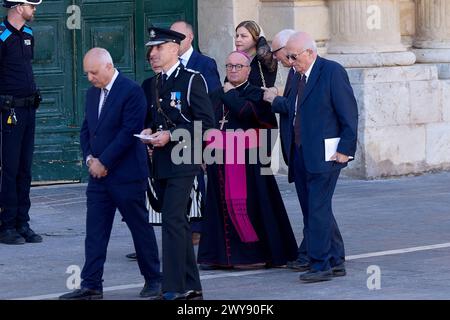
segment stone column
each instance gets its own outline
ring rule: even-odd
[[[402,42],[409,50],[412,46],[413,41],[415,34],[415,0],[400,0],[400,25],[402,40]]]
[[[440,78],[450,79],[450,1],[446,0],[416,0],[416,35],[413,44],[414,48],[413,52],[416,54],[417,62],[424,63],[433,63],[438,65],[439,73]]]
[[[267,37],[271,40],[275,34],[284,29],[290,28],[299,31],[305,31],[312,35],[318,43],[319,47],[323,47],[324,42],[329,39],[329,28],[328,9],[326,0],[260,0],[261,4],[259,18],[259,22],[264,27]]]
[[[330,17],[330,39],[328,47],[328,57],[341,63],[346,67],[366,67],[399,66],[412,65],[415,61],[415,57],[413,53],[407,51],[405,47],[401,42],[400,19],[400,11],[399,0],[328,0]]]

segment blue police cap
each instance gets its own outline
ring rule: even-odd
[[[3,7],[7,8],[11,8],[15,6],[23,4],[38,5],[43,1],[41,0],[3,0]]]
[[[152,27],[148,29],[148,31],[150,36],[150,40],[146,44],[146,46],[153,46],[168,42],[171,42],[179,44],[184,38],[185,40],[185,35],[175,31],[168,29],[153,27]]]

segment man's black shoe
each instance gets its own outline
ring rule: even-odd
[[[340,265],[335,266],[331,268],[334,277],[336,277],[345,276],[346,274],[345,263],[341,263]]]
[[[126,257],[133,260],[137,260],[137,256],[135,252],[133,253],[127,254]]]
[[[304,272],[310,270],[310,266],[309,262],[301,262],[297,260],[293,260],[295,261],[288,261],[286,265],[288,267],[286,268],[292,269],[295,271]]]
[[[203,300],[203,296],[202,291],[192,290],[188,290],[185,294],[186,301],[187,300]]]
[[[151,283],[151,284],[146,281],[143,288],[140,293],[140,297],[144,298],[148,298],[157,297],[160,295],[161,295],[161,283],[159,282],[155,282]]]
[[[17,228],[17,232],[24,238],[26,242],[31,243],[39,243],[43,241],[42,237],[34,232],[31,228],[27,227],[22,227],[18,229]]]
[[[60,296],[59,299],[62,300],[92,300],[103,299],[103,296],[102,291],[85,288],[81,288],[74,291]]]
[[[165,292],[156,297],[151,297],[150,300],[187,300],[186,297],[186,293],[172,292]]]
[[[229,270],[235,268],[232,266],[224,266],[216,265],[200,264],[199,267],[200,270],[206,270],[204,271],[211,270]]]
[[[311,270],[305,273],[300,275],[300,280],[306,282],[312,283],[313,282],[327,281],[332,279],[333,277],[333,273],[331,269],[324,271]]]
[[[14,229],[6,229],[8,230],[1,231],[0,234],[0,243],[8,244],[12,245],[25,244],[26,240]]]

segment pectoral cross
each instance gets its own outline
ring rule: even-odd
[[[228,121],[228,120],[225,119],[225,116],[223,116],[222,120],[219,121],[220,125],[221,124],[220,126],[220,130],[223,130],[224,125],[229,122]]]

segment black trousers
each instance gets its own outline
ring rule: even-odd
[[[162,219],[162,251],[163,269],[162,292],[176,292],[183,293],[189,290],[201,290],[201,285],[192,242],[191,230],[186,213],[194,176],[180,177],[159,180],[162,186],[163,192]]]
[[[34,147],[35,125],[35,117],[36,111],[34,107],[14,108],[18,124],[14,125],[7,124],[7,119],[10,115],[10,111],[1,111],[1,158],[2,164],[1,179],[0,206],[4,210],[0,215],[1,226],[0,231],[28,226],[30,204],[30,198],[31,170]]]

